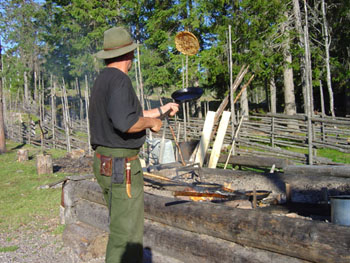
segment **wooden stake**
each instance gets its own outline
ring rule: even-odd
[[[291,202],[292,198],[292,192],[291,185],[287,183],[285,184],[286,190],[286,200],[287,202]]]

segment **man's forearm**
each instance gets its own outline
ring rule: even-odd
[[[145,110],[143,111],[143,115],[144,117],[153,118],[158,118],[160,116],[160,112],[159,112],[158,108],[156,108],[149,110]]]
[[[146,117],[139,117],[139,120],[126,132],[129,133],[136,133],[144,130],[148,128],[153,128],[156,124],[157,119]]]

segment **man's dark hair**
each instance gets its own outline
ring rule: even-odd
[[[133,56],[134,51],[132,51],[130,52],[125,54],[117,57],[106,59],[104,59],[104,60],[105,65],[108,65],[114,62],[124,61],[125,60],[129,60],[131,56],[132,58]]]

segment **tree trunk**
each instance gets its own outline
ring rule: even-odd
[[[4,116],[3,96],[3,89],[2,82],[3,84],[2,71],[2,50],[1,41],[0,43],[0,71],[1,75],[0,84],[0,154],[5,153],[6,151],[5,129]]]
[[[53,148],[56,148],[56,135],[55,131],[56,121],[56,82],[53,82],[53,78],[51,74],[51,117],[52,135],[52,140]]]
[[[25,70],[24,75],[24,97],[25,101],[24,102],[25,104],[29,102],[29,97],[28,82],[27,73]]]
[[[37,88],[37,73],[35,69],[34,72],[34,101],[37,102],[38,95]]]
[[[85,102],[86,120],[86,124],[88,139],[88,152],[90,156],[92,152],[92,151],[90,143],[90,134],[89,117],[88,111],[89,109],[89,95],[88,84],[87,77],[85,74],[85,83],[86,87],[85,88]]]
[[[270,80],[270,95],[271,99],[270,100],[271,106],[270,110],[271,108],[271,113],[275,113],[277,112],[276,109],[276,102],[277,104],[276,95],[276,88],[275,79],[273,75]]]
[[[145,109],[144,100],[144,96],[143,81],[143,77],[142,77],[140,57],[139,47],[137,47],[137,54],[138,68],[139,84],[141,93],[140,97],[140,101],[141,103],[142,109]]]
[[[71,152],[70,135],[70,126],[69,115],[69,111],[67,97],[64,81],[63,79],[62,94],[62,108],[64,124],[65,124],[66,140],[67,152]]]
[[[249,116],[249,106],[248,102],[247,89],[245,88],[242,92],[241,99],[240,97],[241,107],[242,115],[247,116]]]
[[[52,159],[51,155],[47,155],[41,154],[36,156],[37,158],[37,171],[38,175],[45,174],[52,174],[53,172],[53,168]]]
[[[330,43],[328,28],[328,24],[326,18],[325,0],[322,0],[322,10],[324,35],[325,47],[326,59],[325,61],[327,74],[326,79],[327,77],[327,84],[329,95],[330,111],[333,118],[335,117],[334,106],[334,102],[332,85],[331,80],[330,61],[330,57],[329,53]]]
[[[234,103],[234,99],[233,80],[233,75],[232,55],[232,51],[231,32],[231,25],[229,25],[229,61],[230,79],[230,95],[231,113],[231,135],[233,139],[233,137],[235,132],[235,128],[234,125],[236,124],[236,120]]]
[[[299,41],[298,43],[301,49],[304,49],[305,44],[304,41],[304,32],[302,26],[301,15],[300,11],[299,0],[293,0],[293,10],[295,21],[295,27],[298,34]],[[303,94],[304,107],[304,111],[306,115],[306,112],[307,99],[306,90],[306,84],[305,57],[301,55],[300,60],[301,81],[301,82]]]
[[[284,67],[283,71],[284,81],[284,92],[285,110],[285,114],[290,115],[295,115],[296,113],[295,95],[294,93],[293,70],[291,67],[292,60],[292,56],[290,52],[290,43],[289,28],[286,21],[282,26],[283,31],[284,31],[287,36],[283,44]],[[285,16],[288,17],[288,15],[286,12]]]

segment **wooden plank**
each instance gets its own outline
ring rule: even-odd
[[[211,168],[216,168],[220,154],[224,139],[230,119],[231,113],[227,111],[224,111],[222,115],[215,141],[213,147],[210,157],[208,167]]]
[[[306,165],[289,165],[285,167],[284,171],[286,175],[312,176],[330,176],[341,177],[350,178],[350,165],[316,165],[312,166]]]
[[[200,166],[203,166],[205,156],[209,146],[211,133],[213,128],[215,116],[215,112],[211,111],[208,111],[201,135],[200,143],[199,144],[199,148],[195,158],[195,162],[200,164]]]

